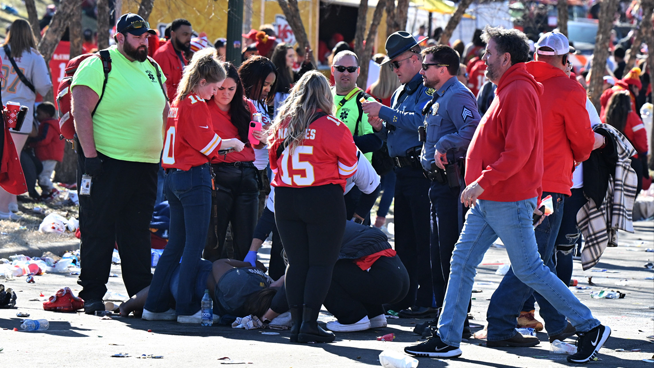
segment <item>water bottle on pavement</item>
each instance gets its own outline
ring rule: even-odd
[[[25,331],[43,331],[48,330],[49,326],[49,322],[47,320],[43,319],[35,320],[27,319],[25,320],[24,320],[20,327]]]
[[[202,318],[201,325],[204,326],[212,326],[213,322],[213,301],[210,295],[208,290],[205,290],[204,296],[201,301],[201,320]]]

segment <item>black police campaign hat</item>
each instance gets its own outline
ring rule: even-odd
[[[418,44],[414,37],[409,33],[404,31],[399,31],[392,34],[387,38],[385,46],[386,51],[388,58],[381,64],[384,64],[396,57],[409,50]]]
[[[149,28],[149,23],[145,21],[142,17],[136,14],[132,13],[128,13],[121,16],[116,26],[116,31],[119,33],[129,33],[136,36],[140,36],[148,31],[151,34],[156,35],[156,31]]]

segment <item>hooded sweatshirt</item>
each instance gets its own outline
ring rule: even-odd
[[[550,192],[571,195],[572,175],[574,168],[574,162],[582,162],[588,159],[592,151],[595,139],[586,108],[586,93],[579,83],[570,79],[563,71],[545,62],[534,61],[526,64],[527,70],[545,88],[540,97],[540,101],[543,125],[544,174],[542,184],[544,192]]]
[[[485,190],[478,198],[482,200],[505,202],[514,202],[536,197],[540,198],[542,191],[543,161],[542,118],[539,97],[543,92],[543,86],[535,80],[533,76],[527,72],[525,63],[517,63],[509,68],[500,79],[496,92],[496,96],[488,110],[480,122],[467,152],[465,180],[467,185],[475,181]]]

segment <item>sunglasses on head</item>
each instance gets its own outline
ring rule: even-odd
[[[449,66],[448,64],[432,63],[422,63],[422,68],[424,71],[428,70],[430,66],[444,67],[448,67]]]
[[[124,29],[123,32],[127,31],[131,29],[139,29],[144,27],[148,29],[149,29],[149,23],[145,21],[141,20],[138,20],[133,22]]]
[[[337,65],[338,66],[334,66],[334,69],[339,72],[342,73],[346,71],[346,70],[350,73],[354,73],[357,71],[358,67],[352,66],[348,67]]]

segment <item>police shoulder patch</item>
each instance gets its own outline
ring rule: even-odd
[[[433,88],[429,88],[426,90],[426,94],[430,96],[433,96],[434,92],[435,94],[435,89]]]
[[[464,106],[462,112],[462,117],[464,121],[469,117],[473,117],[472,111],[468,109],[468,108]]]

